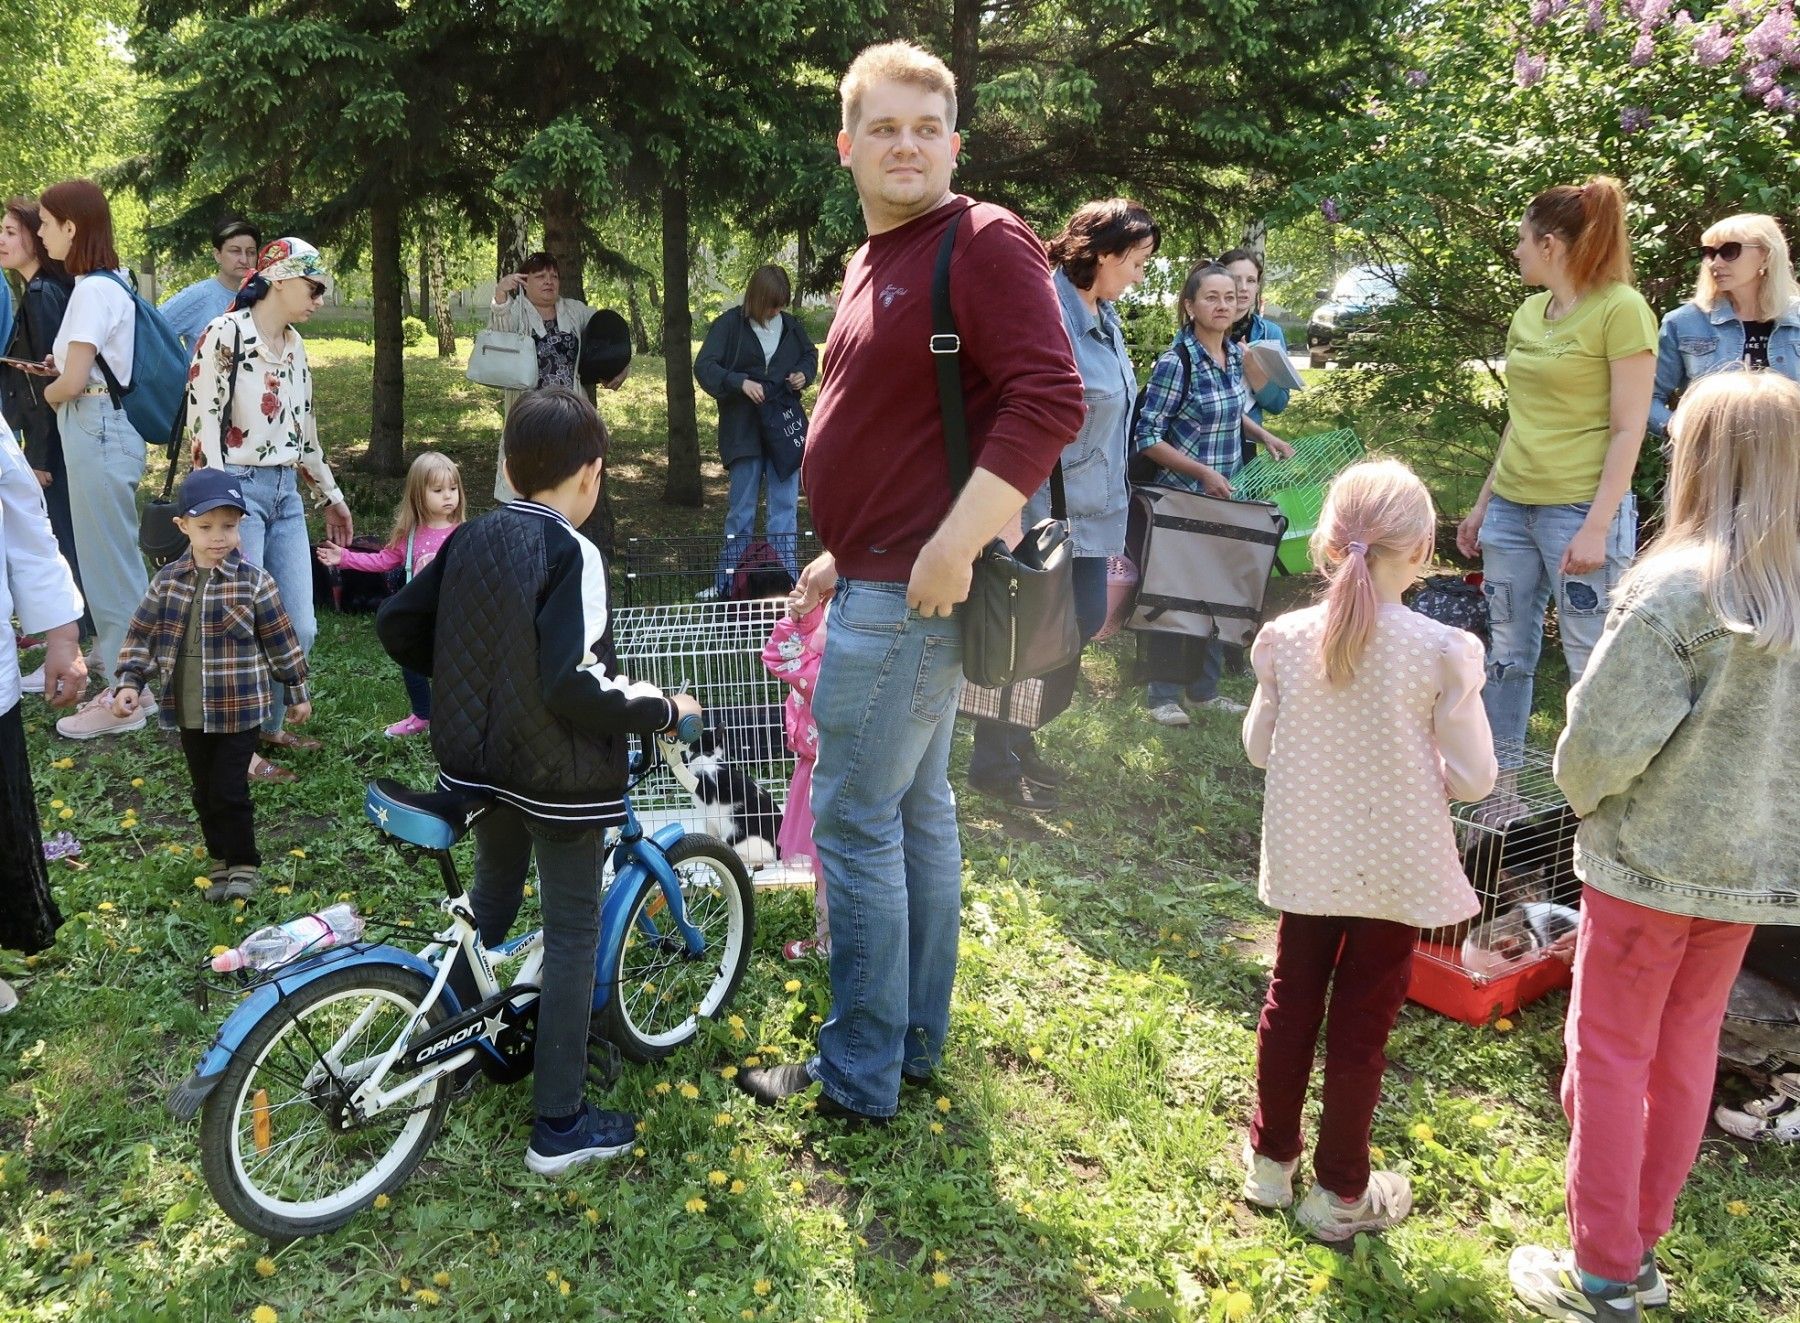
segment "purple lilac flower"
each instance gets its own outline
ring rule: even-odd
[[[1649,28],[1641,30],[1630,54],[1629,62],[1632,67],[1642,68],[1650,64],[1653,58],[1655,49],[1653,39]]]
[[[1337,224],[1341,222],[1341,215],[1335,199],[1326,196],[1320,203],[1321,214],[1326,222],[1332,224]]]
[[[1695,21],[1688,10],[1684,9],[1677,12],[1674,18],[1673,27],[1678,32],[1685,32],[1694,26]]]
[[[1764,106],[1771,111],[1780,112],[1791,108],[1796,102],[1793,94],[1783,87],[1777,86],[1772,88],[1764,95],[1763,102]]]
[[[1531,55],[1522,46],[1516,54],[1514,68],[1514,78],[1516,85],[1523,89],[1532,87],[1543,79],[1547,65],[1547,58],[1542,55]]]
[[[1647,29],[1654,29],[1667,21],[1673,9],[1673,0],[1644,0],[1639,15],[1642,25]]]
[[[1412,88],[1421,89],[1428,85],[1430,78],[1428,73],[1421,69],[1415,69],[1407,72],[1404,79]]]
[[[1794,55],[1796,47],[1795,19],[1792,10],[1778,7],[1770,10],[1756,26],[1743,38],[1747,57],[1757,60],[1784,59]]]
[[[1551,0],[1532,0],[1529,10],[1529,20],[1532,26],[1541,28],[1547,23],[1551,16]]]
[[[1753,67],[1744,85],[1745,94],[1758,98],[1764,98],[1771,90],[1776,88],[1775,74],[1768,69],[1767,64]]]
[[[1694,54],[1696,62],[1703,68],[1712,68],[1727,62],[1733,54],[1734,41],[1732,35],[1724,30],[1720,23],[1714,22],[1701,26],[1694,36]]]
[[[1605,0],[1587,0],[1587,19],[1586,28],[1591,33],[1599,33],[1604,29],[1606,18]]]
[[[1644,107],[1634,106],[1622,108],[1619,117],[1622,132],[1629,134],[1638,132],[1648,126],[1651,118],[1650,111]]]

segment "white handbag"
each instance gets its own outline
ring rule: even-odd
[[[529,334],[488,329],[478,331],[466,371],[466,378],[473,383],[500,389],[522,391],[535,389],[538,383],[538,362],[535,342]]]

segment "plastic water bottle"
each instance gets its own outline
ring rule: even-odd
[[[351,903],[340,903],[283,924],[265,927],[251,934],[236,948],[213,957],[210,964],[214,971],[223,973],[242,969],[267,970],[303,954],[311,954],[336,944],[358,940],[364,931],[364,922]]]

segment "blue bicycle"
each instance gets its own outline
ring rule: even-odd
[[[224,1211],[244,1229],[280,1241],[332,1231],[405,1181],[435,1138],[452,1103],[477,1071],[499,1082],[514,1082],[531,1072],[543,950],[541,929],[488,950],[481,941],[450,851],[492,802],[454,792],[421,793],[381,779],[366,788],[365,813],[387,835],[435,860],[443,877],[448,924],[420,951],[365,940],[331,948],[267,971],[223,1024],[195,1071],[172,1094],[168,1106],[182,1120],[201,1110],[202,1167],[208,1186]],[[626,820],[608,856],[612,877],[603,902],[593,1021],[596,1047],[641,1062],[659,1059],[695,1037],[700,1022],[725,1008],[742,979],[752,946],[752,886],[742,861],[725,843],[671,824],[646,837],[627,801]],[[661,736],[634,762],[633,786],[662,761],[684,783],[686,746],[699,734],[696,719],[681,737]],[[480,998],[463,1006],[450,978],[459,953],[466,958]]]

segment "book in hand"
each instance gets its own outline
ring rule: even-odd
[[[1305,384],[1294,368],[1282,345],[1273,341],[1257,341],[1245,345],[1243,352],[1246,364],[1255,363],[1266,375],[1270,383],[1291,390],[1305,390]]]

